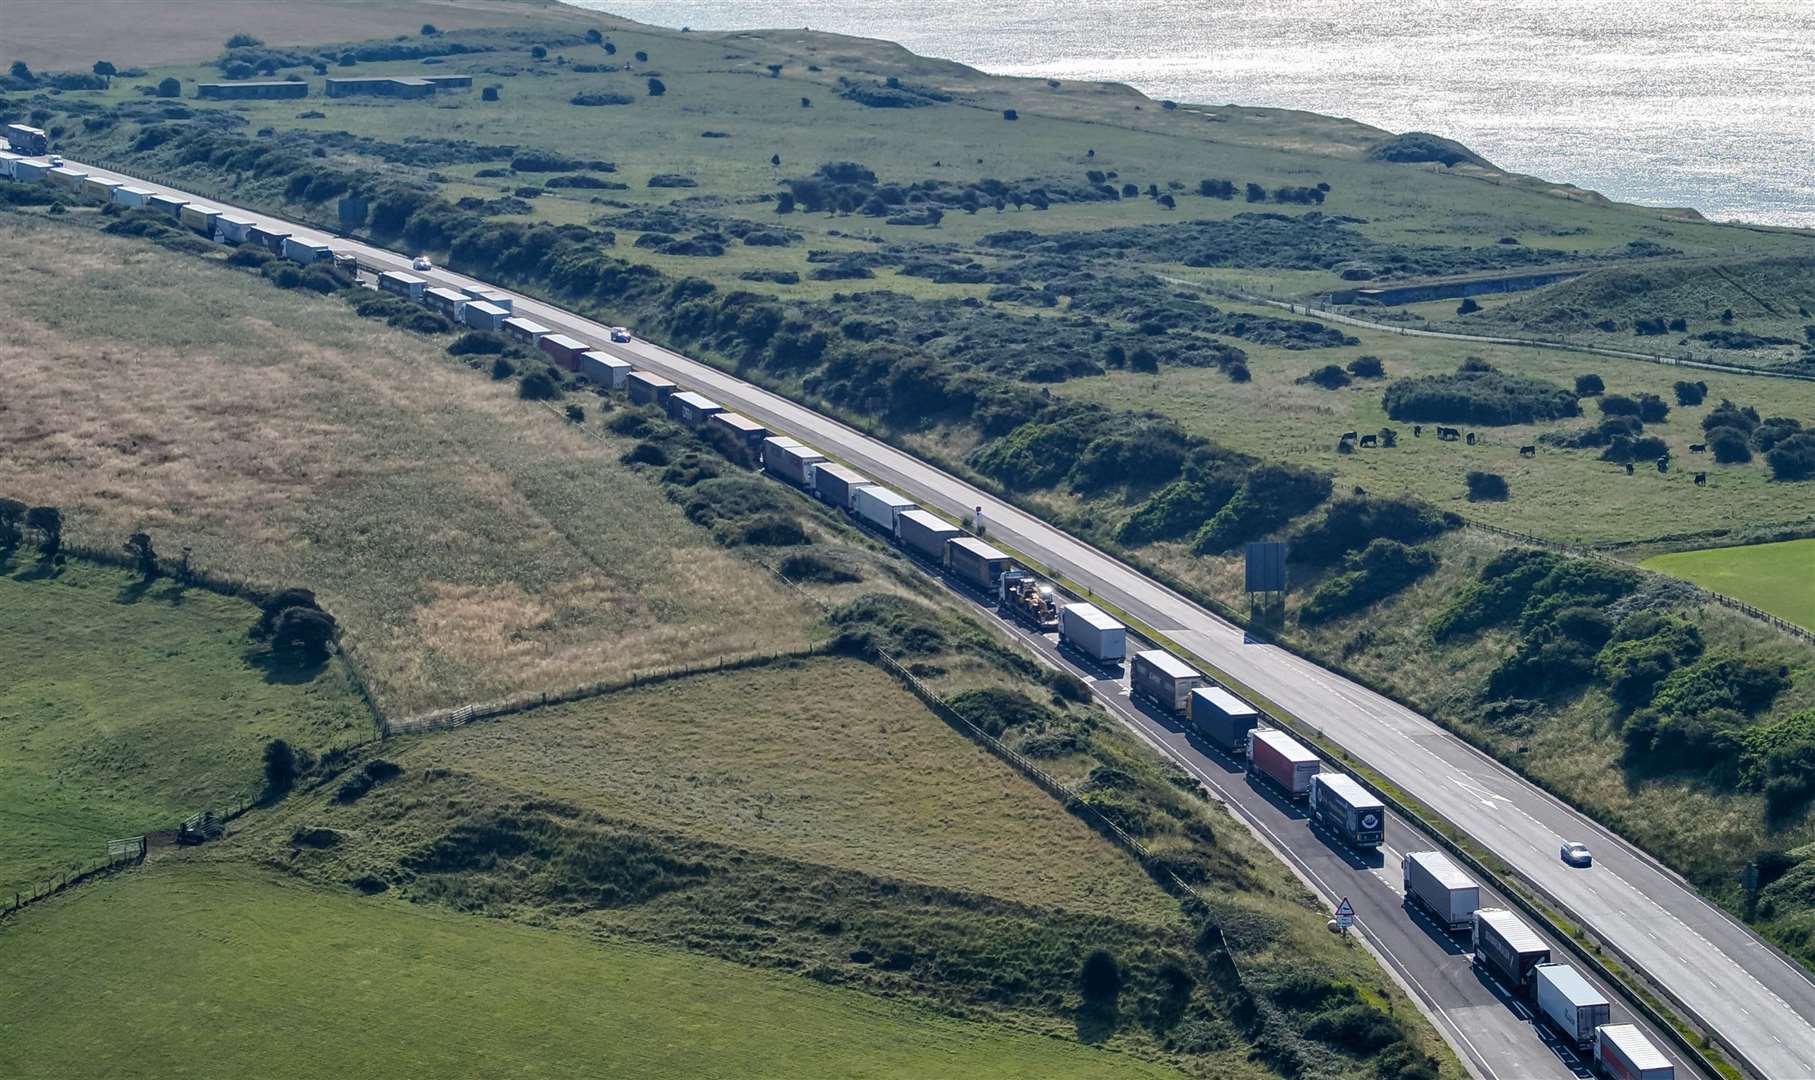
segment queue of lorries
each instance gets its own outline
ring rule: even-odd
[[[624,390],[634,403],[656,405],[692,429],[714,424],[757,453],[763,470],[839,508],[975,592],[993,598],[1001,612],[1057,636],[1060,648],[1101,671],[1127,663],[1131,694],[1183,722],[1199,738],[1244,763],[1247,772],[1293,802],[1303,800],[1314,823],[1356,848],[1377,849],[1384,842],[1385,805],[1346,773],[1324,773],[1318,756],[1285,732],[1262,726],[1260,710],[1170,653],[1155,648],[1128,655],[1128,628],[1092,603],[1061,603],[1056,590],[987,542],[791,437],[772,434],[760,424],[573,338],[511,315],[510,297],[487,290],[428,289],[421,279],[392,271],[380,276],[379,287],[437,308],[444,293],[450,315],[465,323],[475,311],[494,328],[525,342],[607,391]],[[1405,854],[1401,867],[1407,901],[1427,911],[1445,932],[1470,931],[1476,964],[1493,973],[1512,994],[1535,1005],[1536,1013],[1610,1080],[1674,1080],[1674,1067],[1633,1025],[1611,1024],[1609,1003],[1568,964],[1554,963],[1541,938],[1509,911],[1479,907],[1479,886],[1438,851]],[[306,263],[318,253],[291,254],[288,235],[275,233],[282,250],[252,228],[244,238]],[[16,180],[17,154],[0,154],[0,175]],[[14,148],[44,153],[21,132],[7,131]],[[212,211],[197,231],[220,233],[219,211]],[[615,343],[631,341],[629,330],[613,326],[609,335]]]

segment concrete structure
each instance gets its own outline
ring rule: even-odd
[[[896,537],[905,548],[937,563],[943,563],[946,543],[962,535],[961,530],[928,511],[921,509],[912,509],[899,514],[896,519]]]
[[[864,484],[852,489],[852,507],[859,519],[892,537],[896,534],[896,519],[902,513],[918,507],[912,500],[880,485]]]
[[[433,96],[437,86],[426,78],[378,76],[373,77],[330,77],[325,80],[325,93],[327,97],[334,98],[361,95],[382,96],[398,98],[423,98]]]
[[[840,509],[851,510],[855,489],[873,483],[869,478],[847,466],[829,462],[815,468],[812,479],[813,492],[823,501]]]
[[[695,392],[685,391],[674,393],[669,397],[666,406],[670,417],[691,428],[699,428],[713,415],[725,411],[722,406]]]
[[[709,422],[709,426],[723,429],[737,439],[753,453],[760,453],[761,444],[769,433],[766,427],[742,415],[728,411],[715,414]]]
[[[504,320],[501,325],[505,334],[514,340],[527,344],[533,345],[539,338],[553,332],[547,327],[524,317],[512,317]]]
[[[623,390],[630,373],[635,368],[630,362],[600,351],[594,350],[583,353],[580,359],[580,372],[583,377],[609,390]],[[479,306],[477,302],[469,307]]]
[[[496,305],[482,300],[470,300],[461,309],[461,318],[466,325],[474,329],[497,332],[510,316],[507,310]]]
[[[53,167],[46,174],[46,178],[51,184],[73,192],[78,192],[87,176],[83,171],[67,167]]]
[[[1472,928],[1472,915],[1479,906],[1479,885],[1454,865],[1445,855],[1436,851],[1406,853],[1402,861],[1402,879],[1408,900],[1414,900],[1435,918],[1439,925],[1453,931]]]
[[[569,371],[578,372],[580,368],[580,357],[590,349],[586,343],[564,334],[550,333],[537,339],[537,348],[554,363]]]
[[[1308,797],[1318,776],[1320,764],[1315,754],[1283,732],[1269,729],[1257,729],[1248,733],[1246,758],[1250,774],[1259,774],[1271,780],[1292,800]]]
[[[643,371],[633,371],[627,376],[626,387],[631,402],[641,405],[655,404],[665,406],[667,400],[677,389],[676,384],[659,376]]]
[[[179,208],[178,214],[179,223],[199,233],[212,237],[216,221],[223,212],[218,208],[195,203],[191,203]]]
[[[87,176],[80,186],[80,193],[86,197],[105,203],[112,203],[112,193],[115,188],[122,186],[120,182],[98,176]]]
[[[1136,653],[1131,662],[1130,671],[1130,686],[1133,693],[1147,698],[1171,713],[1181,716],[1187,710],[1190,690],[1207,683],[1206,677],[1190,665],[1163,650],[1155,649]]]
[[[233,244],[243,243],[247,239],[254,224],[251,219],[223,213],[215,221],[216,236],[222,243]]]
[[[282,257],[305,265],[319,261],[331,260],[333,256],[332,250],[328,244],[303,240],[293,236],[285,236],[282,242]]]
[[[175,219],[183,206],[188,205],[188,200],[160,193],[154,193],[147,202],[149,208],[165,214]]]
[[[418,302],[422,301],[427,285],[425,279],[398,271],[385,271],[379,275],[377,282],[379,289]]]
[[[979,539],[968,536],[959,536],[948,541],[945,548],[945,562],[949,571],[961,580],[977,588],[993,592],[997,589],[1000,577],[1012,566],[1012,561],[1008,556]]]
[[[1191,728],[1204,739],[1228,754],[1240,755],[1245,752],[1248,733],[1258,727],[1261,720],[1258,710],[1221,686],[1200,686],[1192,690],[1188,699],[1188,716]]]
[[[1099,662],[1113,663],[1122,661],[1126,655],[1126,626],[1094,605],[1086,603],[1073,603],[1062,606],[1059,615],[1059,641],[1062,646],[1068,646]]]
[[[197,84],[197,99],[220,100],[269,99],[294,99],[307,97],[308,83],[300,81],[273,80],[269,81],[244,81]]]
[[[1349,775],[1341,773],[1316,774],[1314,767],[1308,797],[1312,815],[1323,827],[1338,834],[1347,844],[1359,848],[1379,848],[1384,841],[1385,808],[1381,800],[1371,794]]]

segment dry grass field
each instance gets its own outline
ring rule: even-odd
[[[346,641],[389,714],[573,685],[675,663],[803,646],[818,616],[760,568],[718,547],[663,497],[656,483],[617,464],[623,445],[589,439],[444,354],[440,343],[358,318],[343,301],[285,292],[242,270],[52,222],[13,216],[0,234],[0,255],[12,268],[0,290],[11,319],[0,356],[7,383],[0,405],[0,493],[63,508],[72,538],[112,548],[143,527],[168,557],[192,547],[194,565],[261,584],[314,588],[347,629]]]

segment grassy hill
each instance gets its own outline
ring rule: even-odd
[[[1815,631],[1815,540],[1807,539],[1731,548],[1719,548],[1671,553],[1648,558],[1641,564],[1645,568],[1688,580],[1704,587],[1736,598]]]
[[[22,550],[0,553],[0,651],[9,659],[0,675],[0,768],[8,779],[0,791],[0,889],[7,897],[100,862],[108,840],[168,829],[204,807],[227,813],[258,797],[264,785],[261,757],[266,741],[276,737],[319,750],[370,740],[376,734],[367,708],[338,664],[317,672],[293,672],[249,663],[247,630],[260,616],[253,604],[166,581],[143,582],[136,574],[74,562],[53,571]]]

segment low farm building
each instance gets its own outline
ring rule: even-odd
[[[275,80],[271,81],[247,81],[197,84],[197,95],[199,99],[223,100],[242,99],[294,99],[307,97],[308,83],[300,81]]]
[[[325,79],[325,95],[332,98],[360,95],[383,96],[399,98],[422,98],[432,96],[436,91],[436,85],[426,78],[412,77],[372,77],[334,78]]]

